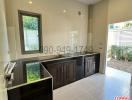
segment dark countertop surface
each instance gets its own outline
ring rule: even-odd
[[[38,61],[44,62],[56,60],[58,60],[70,58],[77,57],[90,55],[97,54],[96,52],[75,52],[77,53],[69,54],[71,53],[59,55],[53,56],[49,56],[49,59],[48,56],[45,60],[45,57],[41,57],[37,58],[40,60]]]
[[[26,85],[31,84],[36,82],[45,80],[53,77],[50,75],[50,74],[41,63],[36,61],[37,62],[31,62],[23,63],[23,64],[19,62],[17,62],[16,66],[13,71],[10,81],[7,81],[7,88],[8,90],[12,89]]]
[[[74,53],[70,54],[72,53],[62,54],[57,55],[43,56],[36,57],[28,58],[19,59],[16,61],[35,61],[44,62],[51,61],[64,59],[76,57],[83,56],[91,55],[98,54],[98,52],[77,52],[75,53]]]
[[[10,81],[7,81],[7,88],[8,90],[19,87],[25,85],[31,84],[35,82],[44,80],[49,78],[53,78],[52,77],[50,74],[41,63],[41,62],[45,62],[50,61],[60,60],[76,57],[78,57],[90,55],[99,54],[95,52],[82,52],[84,53],[77,52],[79,53],[68,54],[58,55],[46,56],[40,57],[28,58],[16,60],[16,66],[13,71],[12,77]]]

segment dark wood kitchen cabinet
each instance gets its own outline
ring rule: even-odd
[[[53,77],[53,88],[55,89],[71,83],[75,81],[77,81],[86,77],[94,74],[99,72],[100,60],[100,55],[99,53],[95,53],[95,54],[80,56],[73,57],[69,58],[54,60],[47,61],[43,61],[42,63],[49,72]]]
[[[13,78],[15,79],[8,81],[8,80],[6,81],[7,85],[7,90],[8,100],[53,100],[53,89],[52,85],[53,81],[52,82],[52,77],[43,65],[38,62],[34,61],[18,61],[15,68],[14,67],[13,74],[14,75]],[[20,74],[21,76],[21,77],[19,76]],[[30,81],[27,80],[31,79],[30,80]],[[20,64],[23,63],[22,65]],[[38,69],[36,70],[33,69]],[[17,78],[19,77],[20,79]]]
[[[76,61],[75,60],[71,60],[67,62],[65,62],[63,63],[63,67],[64,73],[63,71],[64,75],[63,73],[64,77],[63,75],[64,81],[64,85],[68,84],[74,81],[75,81],[75,73]]]
[[[63,84],[63,63],[50,63],[52,64],[47,64],[46,67],[49,72],[53,77],[53,88],[57,88],[62,86]]]
[[[85,57],[85,77],[89,76],[93,74],[95,74],[96,71],[95,66],[95,57],[93,56],[88,56],[90,57]]]
[[[84,74],[85,69],[84,68],[84,57],[79,57],[75,58],[76,60],[76,81],[80,80],[80,79],[84,78],[85,75]]]
[[[95,59],[95,73],[99,73],[100,63],[100,53],[98,53],[94,55]]]
[[[68,61],[54,62],[53,63],[51,62],[48,64],[44,64],[44,65],[52,76],[53,76],[53,88],[55,89],[62,86],[70,83],[74,81],[75,81],[75,72],[76,60],[66,60]]]

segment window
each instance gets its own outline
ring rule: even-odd
[[[38,53],[42,52],[42,41],[41,36],[42,38],[41,22],[41,15],[39,14],[29,12],[23,11],[18,10],[20,11],[18,11],[19,15],[19,22],[20,34],[21,44],[21,48],[22,54],[27,54]]]

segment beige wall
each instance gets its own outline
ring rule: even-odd
[[[132,0],[109,0],[108,13],[108,22],[111,23],[115,23],[125,21],[132,20]]]
[[[60,45],[71,45],[70,42],[70,32],[72,31],[76,31],[78,32],[78,36],[77,41],[78,39],[78,45],[84,45],[88,44],[90,42],[93,46],[94,51],[97,51],[101,53],[101,64],[100,72],[104,73],[106,58],[105,60],[106,55],[107,33],[107,29],[108,23],[113,23],[122,21],[131,20],[132,18],[131,8],[132,9],[131,3],[132,5],[132,0],[102,0],[104,1],[98,3],[93,6],[93,35],[91,36],[92,40],[92,42],[90,40],[89,35],[87,36],[87,32],[88,12],[88,6],[71,0],[54,0],[56,1],[44,0],[46,1],[41,0],[33,1],[33,5],[28,5],[27,0],[6,0],[7,12],[7,18],[8,32],[10,47],[10,51],[12,59],[19,58],[37,56],[44,56],[40,54],[30,55],[21,55],[20,42],[19,34],[18,17],[17,11],[18,9],[30,11],[35,12],[42,14],[43,22],[43,44],[44,46],[51,45],[55,46]],[[77,12],[82,10],[82,16],[78,16]],[[62,13],[63,8],[67,10],[67,13]],[[88,37],[88,43],[87,42],[87,37]]]
[[[88,11],[88,6],[80,3],[76,1],[68,0],[33,0],[33,4],[31,5],[27,4],[28,0],[6,0],[7,16],[7,20],[8,32],[10,49],[11,57],[12,59],[19,58],[29,57],[38,56],[42,56],[45,54],[23,55],[21,54],[20,43],[19,31],[18,18],[18,10],[22,10],[39,13],[42,15],[42,25],[43,41],[43,45],[46,46],[53,46],[55,47],[59,45],[63,46],[66,45],[71,45],[71,31],[76,31],[77,33],[77,37],[76,37],[78,46],[79,45],[83,45],[83,46],[87,45],[87,35]],[[79,11],[83,12],[81,16],[78,15],[78,11]],[[65,13],[63,13],[64,8],[65,9],[68,11]]]
[[[4,76],[0,75],[0,100],[7,100],[7,89],[5,87],[5,82],[2,80],[4,80]]]
[[[7,95],[5,87],[4,78],[4,74],[3,76],[4,72],[3,70],[5,66],[8,62],[9,60],[8,48],[7,33],[6,25],[5,14],[5,9],[4,0],[0,0],[0,100],[7,100]]]
[[[132,20],[132,10],[131,12],[132,6],[132,0],[103,0],[103,1],[98,3],[94,5],[93,16],[93,48],[95,51],[99,51],[101,53],[101,57],[100,72],[104,73],[105,72],[106,62],[106,54],[107,44],[108,30],[107,30],[109,22],[110,23],[115,23],[125,21]]]
[[[0,0],[0,75],[3,74],[3,69],[8,62],[9,61],[9,57],[8,50],[9,52],[8,47],[7,30],[6,25],[5,13],[5,9],[4,0]]]
[[[107,38],[106,40],[107,34],[107,19],[108,15],[107,17],[108,13],[108,2],[109,1],[105,0],[99,3],[94,5],[93,8],[93,40],[92,44],[93,42],[93,47],[94,51],[100,52],[101,54],[100,70],[101,73],[104,73],[105,67],[105,62],[106,50],[106,46]]]

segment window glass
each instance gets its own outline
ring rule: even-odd
[[[24,16],[22,17],[23,19],[24,36],[24,39],[25,51],[38,50],[39,50],[39,44],[38,29],[38,18],[29,16]]]
[[[42,35],[41,30],[41,16],[38,14],[31,13],[22,11],[19,11],[19,20],[20,28],[21,44],[22,52],[23,54],[30,53],[36,53],[41,52],[42,48],[41,43],[42,42],[41,39],[42,36],[41,33]]]

